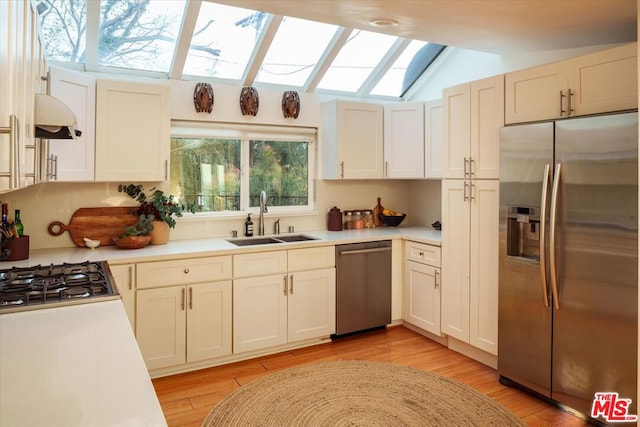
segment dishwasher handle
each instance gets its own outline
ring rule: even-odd
[[[364,249],[352,250],[347,250],[341,251],[340,250],[339,255],[347,255],[364,254],[373,253],[384,252],[388,252],[392,250],[392,248],[390,247],[381,247],[379,248]]]

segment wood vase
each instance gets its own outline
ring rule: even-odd
[[[150,244],[155,245],[159,245],[168,243],[170,232],[170,227],[166,222],[162,221],[152,221],[153,229],[150,234],[152,238]]]

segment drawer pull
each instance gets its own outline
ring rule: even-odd
[[[191,271],[187,268],[183,268],[185,269],[183,270],[185,274],[187,274]]]
[[[420,251],[419,254],[420,257],[423,257],[424,256],[424,252]]]

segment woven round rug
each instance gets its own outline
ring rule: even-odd
[[[526,425],[510,412],[492,399],[457,381],[418,369],[386,363],[365,361],[332,361],[294,367],[262,377],[239,388],[215,405],[203,423],[202,427],[237,426],[362,426],[476,426],[509,427]]]

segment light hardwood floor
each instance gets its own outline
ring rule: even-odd
[[[322,361],[339,360],[367,360],[393,363],[431,371],[463,382],[496,400],[519,417],[529,426],[560,426],[564,427],[587,426],[585,422],[574,416],[516,389],[499,384],[496,370],[466,357],[401,326],[396,326],[382,330],[339,339],[333,342],[193,372],[155,379],[153,383],[169,426],[199,426],[215,403],[221,400],[235,389],[251,381],[275,371],[298,365]]]

